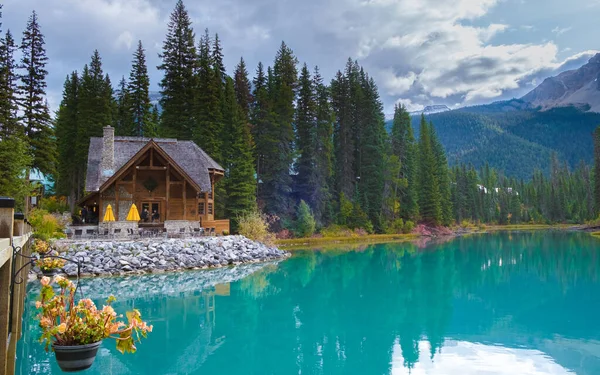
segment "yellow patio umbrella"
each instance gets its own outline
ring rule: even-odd
[[[126,219],[128,221],[140,221],[141,219],[137,208],[135,204],[132,204]]]
[[[106,209],[106,211],[103,220],[105,222],[113,222],[115,221],[115,217],[113,211],[112,206],[109,204]]]

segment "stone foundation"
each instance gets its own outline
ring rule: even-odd
[[[164,228],[166,228],[168,233],[179,233],[180,228],[185,228],[185,233],[190,233],[190,228],[200,228],[200,224],[199,221],[177,220],[168,220],[164,222]]]

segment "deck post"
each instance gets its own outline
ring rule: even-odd
[[[0,282],[0,373],[5,374],[10,374],[9,370],[14,366],[14,352],[9,352],[9,345],[11,341],[9,325],[10,307],[10,295],[12,252],[14,217],[14,209],[15,203],[14,199],[0,196],[0,244]],[[8,239],[8,247],[5,246],[4,239]],[[12,367],[9,363],[13,363]]]

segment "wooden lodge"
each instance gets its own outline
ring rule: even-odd
[[[173,228],[184,225],[215,228],[217,234],[229,229],[229,220],[214,220],[214,186],[224,175],[224,169],[193,142],[173,139],[154,139],[139,137],[115,137],[113,128],[109,126],[104,128],[103,137],[93,137],[90,141],[86,181],[86,195],[79,203],[83,207],[87,223],[102,222],[107,206],[111,205],[117,222],[125,221],[132,204],[136,205],[142,219],[138,225],[159,225]]]

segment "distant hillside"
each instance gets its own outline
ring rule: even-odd
[[[580,107],[584,110],[595,112],[600,112],[600,54],[596,54],[588,63],[577,69],[563,72],[556,76],[545,79],[543,83],[521,98],[533,106],[545,109],[571,105]]]
[[[548,171],[551,153],[555,150],[561,160],[568,162],[571,167],[575,167],[582,159],[591,164],[593,151],[592,132],[600,123],[600,114],[588,112],[572,107],[560,107],[542,111],[522,100],[514,99],[509,101],[497,102],[487,105],[471,107],[426,116],[427,120],[433,122],[439,137],[447,151],[449,163],[454,164],[459,162],[470,163],[479,168],[487,162],[493,167],[503,170],[506,175],[529,179],[536,168]],[[413,125],[417,137],[420,117],[413,117]],[[391,120],[387,124],[391,129]]]

